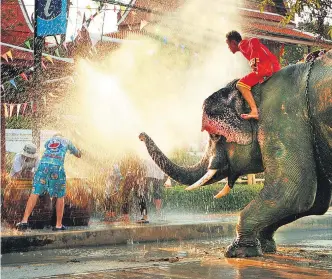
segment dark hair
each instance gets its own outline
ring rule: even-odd
[[[229,32],[226,35],[227,40],[230,41],[234,40],[235,41],[238,43],[242,41],[242,37],[241,37],[240,33],[234,30]]]

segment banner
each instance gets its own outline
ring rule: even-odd
[[[21,104],[17,104],[17,114],[16,112],[18,118],[19,115],[20,109],[21,108]]]
[[[66,33],[67,19],[67,0],[39,0],[37,3],[37,36],[47,36],[51,35],[64,34]]]

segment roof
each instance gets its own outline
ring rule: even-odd
[[[24,42],[29,38],[33,36],[33,34],[27,21],[30,23],[30,20],[23,15],[22,8],[17,1],[7,0],[2,0],[1,3],[1,41],[7,43],[12,44],[18,46],[24,46]],[[1,54],[7,52],[10,48],[2,46],[1,49]]]
[[[284,18],[281,14],[270,12],[275,9],[266,9],[269,11],[260,12],[257,8],[258,3],[253,3],[253,1],[245,1],[243,7],[239,7],[239,13],[242,17],[249,18],[245,22],[241,21],[242,28],[247,35],[255,35],[259,37],[274,41],[306,45],[320,45],[328,48],[332,48],[332,41],[326,40],[318,41],[316,35],[294,29],[296,23],[292,22],[285,25],[280,23]],[[123,39],[128,35],[133,34],[147,34],[143,31],[131,30],[130,29],[137,29],[137,28],[142,20],[153,22],[157,21],[159,12],[171,12],[176,10],[184,1],[182,0],[173,0],[167,1],[167,3],[160,1],[140,0],[136,0],[135,6],[143,9],[142,11],[138,9],[132,9],[130,12],[120,25],[119,32],[108,36]]]
[[[261,12],[257,10],[250,9],[244,8],[239,8],[240,12],[240,15],[243,16],[249,17],[254,19],[255,18],[262,19],[275,22],[279,22],[283,20],[284,18],[284,17],[278,14],[267,12]]]
[[[319,45],[323,47],[330,48],[332,47],[332,41],[326,40],[319,40],[318,37],[313,34],[308,34],[310,33],[299,31],[301,30],[287,28],[282,26],[281,24],[276,26],[272,25],[264,24],[257,22],[248,22],[243,26],[243,30],[247,33],[257,35],[261,35],[262,38],[269,36],[267,39],[288,43],[294,43],[310,45]]]
[[[145,0],[135,0],[135,9],[131,9],[126,18],[122,21],[120,25],[125,25],[140,24],[141,20],[145,20],[150,22],[159,19],[162,14],[169,12],[175,11],[185,0],[171,0],[165,1]]]

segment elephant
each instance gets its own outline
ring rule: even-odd
[[[238,177],[245,174],[264,172],[265,176],[264,186],[258,196],[241,211],[236,228],[236,237],[226,250],[225,257],[251,257],[260,256],[264,253],[275,253],[277,249],[274,236],[277,229],[302,217],[313,215],[322,215],[328,210],[331,201],[332,183],[332,50],[314,61],[285,67],[261,84],[255,86],[252,91],[259,108],[260,120],[244,120],[239,116],[250,109],[236,88],[236,81],[231,82],[207,98],[203,105],[202,130],[209,132],[209,140],[204,154],[198,163],[189,167],[178,166],[167,158],[147,134],[141,133],[138,137],[144,142],[151,157],[164,172],[179,183],[186,185],[199,184],[199,186],[207,185],[228,178],[229,185],[233,185]]]

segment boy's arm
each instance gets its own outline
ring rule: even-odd
[[[68,148],[71,154],[72,154],[78,158],[81,158],[82,153],[79,149],[75,147],[73,143],[70,141],[69,140],[68,147]]]
[[[249,62],[252,69],[256,72],[257,72],[257,69],[259,61],[259,56],[260,48],[261,48],[259,40],[257,38],[253,38],[251,39],[249,44],[251,49],[250,60]]]

